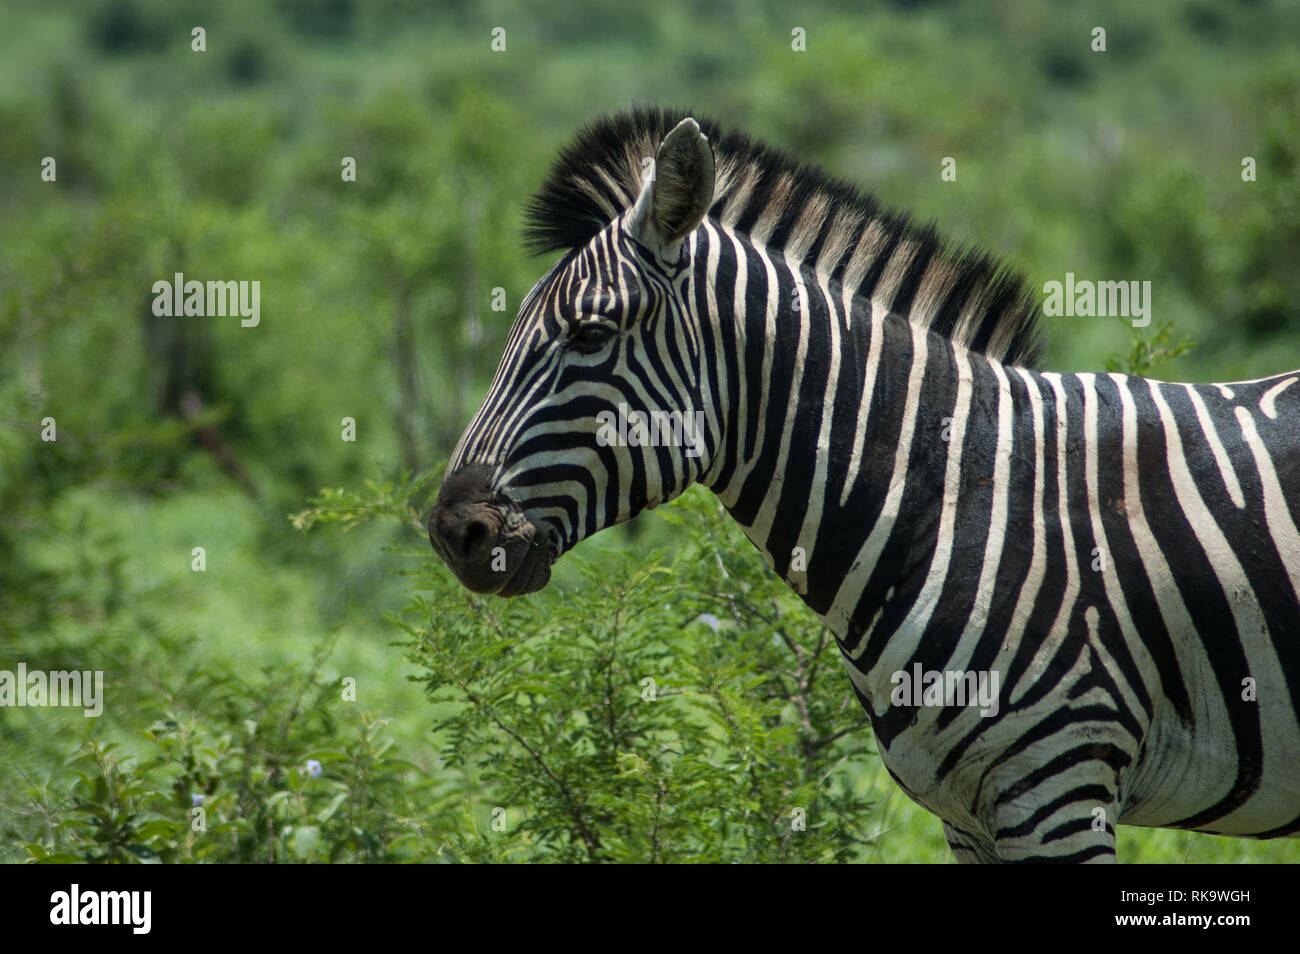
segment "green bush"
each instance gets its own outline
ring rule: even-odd
[[[851,781],[870,754],[864,718],[842,674],[834,641],[751,553],[712,499],[696,490],[664,513],[680,536],[676,553],[578,563],[580,582],[509,602],[464,591],[422,543],[402,552],[414,557],[412,602],[393,621],[430,700],[442,765],[418,766],[398,755],[384,720],[349,701],[346,686],[321,674],[334,640],[324,640],[310,664],[255,678],[192,671],[181,686],[160,686],[135,702],[140,711],[157,710],[142,753],[122,757],[91,730],[70,765],[24,781],[7,799],[5,841],[43,862],[507,861],[798,862],[851,860],[869,843],[872,806]],[[410,501],[427,490],[428,480],[369,486],[363,493],[323,492],[296,525],[393,519],[423,536]]]
[[[116,746],[87,737],[70,764],[42,778],[29,776],[7,795],[3,838],[9,854],[21,847],[37,862],[236,862],[240,863],[405,861],[425,857],[432,828],[424,813],[424,797],[431,784],[426,773],[396,755],[385,721],[346,702],[339,685],[323,678],[319,671],[331,644],[327,642],[310,668],[251,683],[229,676],[194,675],[176,694],[163,690],[164,713],[141,734],[148,744],[147,755],[119,757]]]
[[[465,861],[848,861],[866,842],[871,803],[852,788],[849,765],[870,758],[864,718],[842,674],[835,642],[755,556],[713,498],[696,489],[663,512],[678,534],[676,551],[578,562],[579,581],[508,601],[470,594],[431,556],[410,500],[424,490],[421,481],[369,487],[369,499],[333,490],[296,519],[304,527],[321,518],[354,524],[375,515],[396,518],[419,534],[414,600],[398,618],[436,714],[448,787],[435,809],[446,855]]]

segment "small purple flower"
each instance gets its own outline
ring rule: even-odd
[[[192,807],[198,807],[202,805],[205,799],[204,794],[192,793],[191,799],[192,803]]]
[[[697,618],[697,620],[712,628],[715,632],[720,630],[721,626],[721,621],[715,615],[707,613],[702,613]]]
[[[306,764],[307,773],[313,778],[319,777],[322,773],[322,766],[319,760],[309,759]]]

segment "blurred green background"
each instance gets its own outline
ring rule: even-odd
[[[518,302],[550,262],[523,254],[520,211],[559,146],[596,114],[642,101],[692,107],[811,160],[1024,269],[1034,287],[1072,272],[1080,278],[1152,281],[1153,326],[1138,334],[1122,319],[1049,318],[1046,368],[1075,370],[1142,365],[1164,379],[1215,381],[1257,377],[1300,365],[1300,4],[1275,0],[1110,0],[1066,6],[1030,0],[930,0],[617,4],[296,0],[197,7],[160,0],[81,3],[16,0],[0,8],[0,609],[0,668],[106,668],[118,702],[94,723],[57,711],[0,709],[0,860],[27,858],[20,846],[54,830],[87,741],[143,754],[142,731],[173,708],[203,709],[202,679],[216,671],[256,685],[319,656],[327,677],[355,676],[366,711],[385,720],[395,745],[426,776],[439,772],[428,706],[385,618],[408,598],[388,529],[302,535],[285,519],[319,490],[430,470],[446,457],[490,380]],[[188,278],[261,281],[261,325],[243,329],[236,318],[154,318],[151,285],[177,272]],[[879,860],[945,861],[938,822],[906,801],[879,771],[861,784],[881,801]],[[1124,829],[1120,860],[1297,860],[1294,847]],[[656,515],[583,544],[589,555],[674,542]],[[940,180],[942,158],[957,160],[956,182]],[[57,181],[41,181],[44,156],[57,159]],[[356,182],[341,181],[340,161],[356,158]],[[57,421],[57,442],[40,440],[44,417]],[[356,442],[340,439],[343,417],[356,419]],[[191,570],[193,547],[206,548],[206,571]],[[206,52],[191,50],[192,28],[206,30]],[[1242,158],[1256,160],[1256,182],[1242,181]],[[506,289],[507,311],[490,308],[496,287]],[[1106,51],[1092,50],[1094,27],[1106,29]],[[806,51],[791,49],[794,28],[805,30]],[[505,51],[493,50],[493,29],[504,28]]]

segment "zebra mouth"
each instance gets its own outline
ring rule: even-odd
[[[494,595],[502,597],[520,596],[540,590],[550,581],[551,567],[557,558],[558,552],[552,536],[553,532],[542,526],[534,524],[535,530],[520,556],[515,558],[518,565]]]
[[[462,585],[475,593],[508,597],[524,595],[542,589],[550,581],[551,567],[560,554],[556,542],[556,533],[545,524],[535,524],[516,511],[508,515],[509,526],[478,533],[478,541],[472,546],[476,554],[470,559],[457,559],[455,550],[441,543],[435,535],[435,549]],[[498,514],[494,509],[483,508],[479,518],[480,525],[491,526],[491,519]]]
[[[549,583],[551,566],[563,551],[563,534],[555,519],[512,500],[496,486],[494,469],[480,463],[460,468],[446,478],[427,520],[430,543],[459,581],[474,593],[512,597],[537,591]]]

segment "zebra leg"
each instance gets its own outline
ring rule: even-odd
[[[945,838],[958,863],[965,864],[990,863],[998,863],[999,859],[992,843],[982,837],[957,828],[945,821],[943,827]]]

